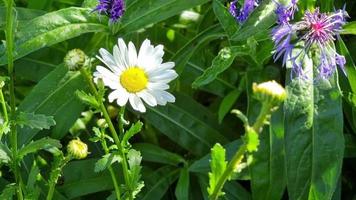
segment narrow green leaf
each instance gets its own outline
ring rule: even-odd
[[[178,14],[185,10],[208,2],[208,0],[193,0],[187,1],[165,0],[139,0],[141,1],[136,1],[129,5],[125,14],[121,20],[122,24],[118,30],[127,33],[132,32],[146,27],[151,24],[157,23],[168,18]]]
[[[351,21],[353,22],[349,22],[345,25],[344,26],[342,31],[341,34],[349,34],[356,35],[356,21]]]
[[[174,166],[178,166],[182,164],[184,165],[186,161],[178,154],[173,153],[166,150],[158,146],[152,144],[146,143],[136,143],[132,146],[141,152],[144,161],[147,161],[159,163],[166,164]]]
[[[192,99],[184,95],[177,93],[176,95],[176,102],[173,104],[168,104],[164,107],[148,108],[148,112],[143,117],[150,123],[173,141],[189,151],[193,154],[197,155],[201,155],[208,152],[211,147],[217,142],[223,143],[227,142],[226,138],[219,132],[224,130],[221,126],[217,125],[217,120],[212,114],[212,113]]]
[[[91,13],[92,9],[86,8],[77,8],[73,7],[71,8],[67,8],[46,14],[33,19],[18,28],[18,31],[15,37],[15,60],[25,56],[32,52],[45,47],[53,45],[58,43],[81,35],[85,33],[94,32],[104,32],[108,30],[106,25],[103,24],[96,15]],[[7,59],[5,53],[5,49],[4,45],[0,45],[0,65],[3,65],[7,63]]]
[[[20,158],[20,159],[27,155],[27,154],[36,152],[36,151],[44,149],[48,149],[52,147],[54,147],[61,148],[62,146],[59,141],[54,139],[48,138],[41,138],[41,139],[34,141],[28,144],[21,148],[18,152],[18,158]]]
[[[142,188],[144,187],[144,183],[141,179],[141,169],[142,169],[141,165],[142,157],[140,152],[134,149],[130,149],[127,155],[129,166],[129,180],[130,178],[129,188],[132,188],[133,190],[133,197],[135,198],[137,194],[141,192]]]
[[[336,187],[340,175],[343,160],[344,146],[342,105],[341,97],[337,80],[338,80],[337,73],[328,79],[321,79],[317,82],[314,81],[318,76],[317,72],[313,73],[313,65],[319,65],[306,56],[304,62],[305,67],[304,71],[307,78],[302,81],[299,79],[290,79],[289,71],[287,74],[287,89],[288,97],[285,103],[285,144],[288,192],[290,200],[299,199],[331,199]]]
[[[15,184],[8,184],[1,193],[0,195],[0,199],[7,200],[13,200],[13,197],[16,193],[16,188],[17,188]]]
[[[224,148],[218,143],[216,144],[215,144],[211,151],[211,160],[210,162],[211,172],[209,172],[209,181],[208,194],[211,195],[212,195],[214,191],[219,179],[222,175],[226,168],[227,164],[226,157],[226,153]],[[222,196],[224,194],[221,190],[219,194],[218,195],[218,196]]]
[[[45,129],[49,129],[50,127],[55,125],[56,123],[53,117],[54,116],[48,116],[41,114],[28,113],[24,112],[20,112],[17,116],[16,120],[16,124],[20,126],[21,127],[27,126],[33,129],[38,129],[40,130]]]
[[[193,82],[192,85],[193,88],[197,88],[207,84],[211,82],[216,79],[216,77],[230,67],[230,66],[233,62],[236,56],[247,55],[248,55],[248,51],[245,47],[241,46],[237,46],[235,47],[226,47],[222,49],[219,53],[214,59],[211,66],[204,71],[204,73]]]
[[[1,143],[0,144],[0,163],[4,163],[6,164],[10,163],[11,159],[11,152],[7,146]]]
[[[34,18],[42,15],[45,14],[45,11],[18,7],[16,9],[17,22],[21,24],[28,20],[30,20]],[[1,3],[0,5],[0,30],[5,29],[6,19],[5,13],[6,15],[6,9],[5,7],[1,7]]]
[[[213,3],[213,9],[215,14],[219,21],[221,25],[229,36],[230,37],[237,32],[240,27],[239,26],[237,22],[231,14],[229,13],[227,8],[218,0],[214,0]]]
[[[183,168],[180,173],[180,174],[177,185],[175,191],[175,195],[177,199],[178,200],[185,200],[189,199],[189,193],[190,181],[189,172],[187,168]]]

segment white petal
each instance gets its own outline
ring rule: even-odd
[[[175,97],[171,94],[165,91],[162,91],[156,90],[154,91],[149,91],[156,99],[158,104],[161,105],[165,105],[168,103],[166,102],[171,102],[171,103],[175,102]]]
[[[147,86],[148,89],[153,90],[165,90],[169,89],[169,85],[165,83],[158,82],[154,83],[153,82],[149,82]]]
[[[98,71],[101,75],[102,73],[103,78],[105,78],[110,79],[114,81],[118,80],[118,76],[106,68],[102,66],[98,66],[96,67],[97,73]]]
[[[149,80],[154,82],[156,81],[161,82],[163,80],[169,80],[169,81],[174,79],[178,77],[178,74],[173,70],[166,70],[166,71],[158,73],[159,72],[155,73],[148,74],[149,76]]]
[[[152,49],[150,42],[150,40],[146,39],[145,39],[140,48],[138,56],[138,60],[144,60],[145,57],[150,50],[151,47]]]
[[[147,91],[145,90],[143,91],[142,91],[136,94],[145,101],[149,106],[153,107],[157,105],[157,102],[154,96]]]
[[[128,47],[128,61],[129,67],[137,66],[137,52],[135,47],[133,43],[131,42],[129,42]]]
[[[146,111],[146,109],[142,101],[138,96],[134,94],[130,94],[129,101],[134,110],[136,110],[142,112],[142,113]]]
[[[161,91],[161,94],[164,99],[168,102],[173,103],[175,102],[175,97],[170,93],[166,91]]]
[[[99,51],[99,52],[101,56],[102,57],[96,56],[101,62],[102,62],[110,68],[110,70],[116,73],[119,71],[119,68],[116,63],[114,58],[106,49],[102,48]]]
[[[128,66],[127,62],[125,57],[127,56],[122,52],[120,50],[118,46],[116,44],[113,49],[113,53],[115,61],[116,61],[117,65],[120,69],[122,71],[124,71]]]

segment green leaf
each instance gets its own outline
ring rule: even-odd
[[[139,199],[144,200],[154,200],[161,199],[165,194],[169,188],[171,184],[175,182],[179,176],[179,172],[180,170],[173,168],[169,166],[165,166],[160,168],[154,172],[144,179],[146,186],[144,189],[142,198]]]
[[[245,87],[245,78],[241,79],[241,80],[237,89],[233,90],[230,92],[225,96],[220,104],[218,113],[218,117],[219,123],[223,123],[222,122],[227,113],[229,113],[232,109],[235,103],[243,91]]]
[[[98,102],[94,96],[86,93],[87,92],[81,91],[76,91],[76,94],[78,97],[83,103],[88,105],[96,109],[98,109],[100,106]]]
[[[189,9],[208,2],[208,0],[192,0],[188,1],[166,0],[139,0],[141,1],[136,1],[131,4],[127,7],[127,11],[121,20],[122,23],[119,29],[119,31],[127,33],[135,31],[144,28],[150,24],[154,24],[173,16],[178,14],[185,10]]]
[[[222,28],[218,25],[214,25],[201,32],[193,38],[181,48],[172,56],[173,57],[170,59],[174,61],[176,65],[175,69],[178,74],[184,73],[183,72],[187,63],[190,59],[191,57],[198,48],[204,44],[208,43],[210,41],[223,37],[224,35]]]
[[[237,32],[240,27],[239,26],[237,22],[231,14],[229,13],[227,8],[218,0],[213,0],[213,9],[215,14],[219,21],[221,25],[229,36],[230,37]]]
[[[120,156],[112,153],[110,153],[105,155],[95,163],[95,167],[94,170],[96,173],[100,172],[104,170],[108,167],[112,165],[112,164],[116,162],[120,163],[122,159]]]
[[[59,141],[54,139],[48,138],[41,138],[41,139],[31,142],[20,149],[17,156],[21,159],[28,154],[31,153],[37,152],[39,150],[44,149],[48,149],[54,147],[61,148],[62,146]]]
[[[141,164],[142,159],[141,154],[139,151],[132,149],[131,148],[127,154],[127,155],[129,166],[129,176],[130,182],[128,186],[130,188],[133,190],[133,197],[135,198],[137,194],[141,191],[144,186],[144,182],[142,181],[141,180],[141,171],[142,167],[140,166]]]
[[[42,15],[45,14],[45,11],[18,7],[16,9],[16,15],[18,23],[22,24],[23,23],[28,20],[30,20],[34,18]],[[0,30],[1,30],[5,28],[6,20],[6,9],[5,7],[0,7]],[[1,3],[0,5],[1,6]]]
[[[287,177],[288,192],[290,200],[299,199],[331,199],[340,176],[343,159],[344,147],[342,103],[338,83],[338,78],[336,73],[328,79],[318,79],[318,73],[313,70],[313,66],[318,66],[318,64],[306,56],[304,62],[304,75],[307,77],[301,81],[298,79],[290,79],[290,69],[287,75],[287,89],[288,97],[285,103],[285,146]],[[318,80],[316,83],[313,78]]]
[[[271,0],[266,0],[261,3],[249,17],[246,22],[242,25],[241,29],[234,34],[231,39],[234,40],[239,41],[243,41],[248,39],[249,37],[254,36],[255,38],[259,38],[260,37],[264,38],[268,37],[270,33],[269,33],[268,29],[274,25],[276,21],[276,17],[274,13],[276,5],[275,1]]]
[[[235,47],[226,47],[221,50],[218,55],[214,59],[211,66],[205,70],[203,74],[194,81],[192,85],[193,88],[197,88],[207,84],[211,82],[217,78],[217,76],[223,72],[228,69],[233,62],[236,56],[247,55],[249,54],[247,49],[245,47],[241,46],[237,46]]]
[[[4,144],[0,143],[0,164],[5,163],[3,164],[7,164],[10,163],[11,159],[11,152],[9,148]]]
[[[129,141],[129,139],[133,137],[135,135],[141,131],[143,125],[144,124],[140,121],[136,122],[135,124],[131,125],[130,129],[126,131],[123,137],[122,142],[123,145],[127,145]]]
[[[355,158],[356,156],[356,137],[353,135],[349,134],[345,134],[345,150],[344,157],[347,158]]]
[[[212,195],[214,191],[220,177],[221,177],[225,170],[227,165],[226,159],[226,155],[225,150],[218,142],[217,144],[215,144],[211,151],[211,161],[210,165],[211,169],[211,172],[209,172],[209,181],[208,194],[211,195]],[[220,190],[218,196],[221,196],[225,194],[221,191]]]
[[[356,21],[351,21],[353,22],[348,22],[347,24],[343,26],[343,30],[342,30],[341,34],[351,34],[356,35]]]
[[[175,191],[175,195],[177,199],[178,200],[185,200],[189,199],[189,194],[190,180],[188,168],[183,168],[180,173],[180,174],[177,185]]]
[[[147,113],[143,116],[146,120],[146,122],[150,123],[173,141],[189,151],[193,154],[197,155],[201,155],[208,152],[211,146],[213,146],[216,142],[225,143],[227,142],[226,138],[218,132],[225,130],[218,125],[215,117],[205,108],[192,99],[176,92],[176,102],[173,104],[167,104],[166,106],[154,108],[149,107]]]
[[[55,125],[56,123],[53,117],[54,116],[48,116],[41,114],[28,113],[24,112],[20,112],[17,116],[16,120],[16,124],[23,128],[25,126],[27,126],[33,129],[38,129],[40,130],[45,129],[49,129],[50,127]]]
[[[15,37],[15,60],[23,57],[31,53],[44,47],[53,45],[61,42],[81,35],[85,33],[94,32],[103,32],[107,31],[107,26],[102,23],[96,15],[91,13],[92,9],[88,8],[77,8],[73,7],[71,8],[67,8],[49,13],[46,14],[33,19],[18,28],[18,31]],[[0,65],[3,65],[7,63],[4,44],[0,48]]]
[[[132,146],[141,152],[144,161],[148,161],[158,163],[166,164],[174,166],[178,166],[181,164],[185,164],[186,162],[183,157],[182,157],[178,154],[173,153],[166,150],[156,145],[151,144],[147,143],[136,143]]]
[[[249,128],[244,139],[246,143],[246,145],[248,152],[252,153],[257,151],[260,144],[259,137],[258,133],[252,128]]]
[[[82,104],[75,95],[75,91],[88,89],[84,79],[81,77],[79,72],[74,73],[67,70],[63,65],[59,65],[58,67],[39,82],[31,91],[21,103],[18,108],[19,112],[42,114],[49,116],[53,116],[57,124],[51,131],[51,137],[56,138],[62,138],[77,119],[84,108]],[[19,129],[19,144],[21,145],[29,142],[40,131],[37,129],[32,129],[25,127],[23,129]]]
[[[7,200],[13,200],[13,197],[16,193],[16,188],[17,188],[15,184],[8,184],[1,193],[0,195],[0,199]]]

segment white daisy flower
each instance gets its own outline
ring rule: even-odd
[[[179,75],[172,69],[176,64],[173,62],[162,63],[164,53],[162,44],[154,47],[148,39],[143,42],[138,53],[133,43],[130,41],[127,47],[123,39],[119,38],[118,41],[118,45],[115,45],[113,49],[113,55],[103,48],[99,50],[100,56],[97,56],[108,68],[101,66],[96,67],[97,72],[94,72],[94,81],[97,82],[99,78],[102,79],[104,84],[113,90],[109,95],[108,98],[110,102],[116,101],[119,106],[124,106],[129,101],[133,109],[142,112],[146,111],[143,101],[148,105],[153,107],[159,105],[165,105],[169,102],[175,102],[175,98],[173,95],[166,91],[169,87],[168,83],[176,78]]]

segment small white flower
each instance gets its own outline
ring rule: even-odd
[[[103,80],[104,85],[110,87],[113,91],[109,94],[108,98],[110,102],[116,101],[119,106],[124,106],[129,101],[133,109],[142,112],[146,111],[143,101],[150,106],[165,105],[169,102],[175,102],[175,98],[173,95],[166,91],[169,87],[168,83],[176,78],[179,75],[172,69],[175,65],[174,62],[170,62],[162,63],[164,53],[162,44],[154,47],[148,39],[143,42],[138,53],[133,43],[130,41],[127,47],[123,39],[119,38],[118,41],[118,45],[115,45],[113,49],[113,55],[103,48],[99,50],[101,57],[97,56],[108,68],[108,69],[102,66],[97,66],[94,75],[94,81],[97,82],[99,78]]]

